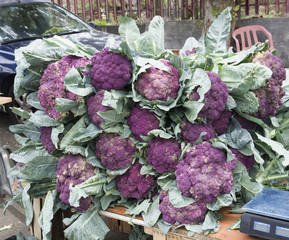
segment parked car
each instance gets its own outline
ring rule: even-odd
[[[101,50],[104,46],[107,40],[112,34],[104,33],[106,32],[97,31],[91,26],[80,18],[67,10],[48,0],[1,0],[0,3],[0,93],[4,94],[0,96],[7,96],[13,98],[13,102],[9,104],[6,104],[6,109],[13,123],[22,122],[19,118],[11,112],[10,107],[14,106],[29,110],[30,108],[26,100],[26,95],[16,100],[13,96],[13,86],[16,64],[14,60],[14,52],[17,48],[28,45],[32,41],[36,39],[52,37],[54,35],[59,35],[65,37],[70,37],[86,45],[94,47],[98,50]]]

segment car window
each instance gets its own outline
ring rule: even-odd
[[[71,13],[64,9],[56,5],[48,3],[41,3],[39,4],[33,4],[14,6],[6,6],[0,8],[0,42],[2,43],[26,39],[44,37],[49,37],[53,35],[60,35],[75,32],[80,32],[89,30],[87,25],[80,19]]]

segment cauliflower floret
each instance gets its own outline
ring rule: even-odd
[[[104,120],[99,114],[98,116],[98,112],[105,112],[113,109],[109,107],[102,105],[102,103],[104,96],[105,90],[100,90],[102,91],[98,91],[95,95],[90,96],[87,100],[87,111],[90,119],[100,128],[101,128],[101,124],[105,121]]]
[[[154,138],[152,138],[149,142],[149,146],[147,150],[147,162],[152,165],[155,170],[160,173],[170,172],[175,170],[177,165],[179,161],[179,158],[181,154],[181,149],[180,145],[176,140],[172,139],[165,139],[158,137]]]
[[[232,169],[233,167],[231,162],[226,162],[226,153],[220,149],[214,148],[208,141],[203,143],[194,145],[187,150],[183,159],[179,163],[175,172],[178,187],[185,197],[193,197],[197,201],[202,201],[205,203],[210,203],[215,201],[217,196],[218,196],[222,193],[230,193],[233,182],[233,178]]]
[[[115,170],[122,169],[127,167],[133,162],[134,156],[136,152],[136,148],[134,144],[130,138],[121,138],[121,136],[115,133],[110,133],[102,132],[96,139],[96,155],[101,161],[104,167],[110,170]]]
[[[155,114],[147,109],[141,108],[139,104],[137,104],[132,110],[128,118],[127,122],[129,126],[132,133],[134,134],[135,138],[139,140],[139,141],[143,141],[144,140],[140,137],[143,136],[147,136],[147,135],[151,130],[159,128],[159,121]]]
[[[178,223],[183,224],[195,224],[204,220],[205,215],[207,211],[206,203],[205,203],[201,201],[197,201],[185,207],[179,208],[174,207],[169,200],[169,196],[167,192],[163,191],[160,195],[160,203],[159,208],[162,214],[162,217],[165,222],[172,224]]]
[[[68,55],[58,61],[50,64],[45,70],[42,77],[38,91],[38,99],[45,113],[49,116],[59,121],[61,121],[66,114],[58,111],[55,108],[56,102],[56,98],[64,98],[76,101],[80,101],[83,99],[75,94],[66,90],[64,83],[64,78],[71,68],[84,67],[91,62],[85,58],[80,58],[72,55]]]
[[[201,133],[203,132],[207,133],[206,134],[202,136],[202,140],[205,141],[209,140],[215,137],[215,133],[211,123],[203,124],[193,124],[190,122],[185,118],[182,122],[181,127],[181,133],[180,133],[182,141],[185,141],[183,142],[194,144],[197,139],[199,138]]]
[[[69,198],[70,194],[69,185],[74,186],[79,184],[85,181],[94,175],[95,168],[87,162],[85,158],[79,154],[77,155],[68,154],[68,155],[63,157],[59,159],[57,167],[56,178],[57,183],[56,186],[56,190],[60,193],[59,197],[64,203],[69,205]],[[80,200],[80,206],[75,208],[77,210],[81,212],[85,211],[89,208],[92,197],[83,198],[83,196]]]
[[[111,90],[112,89],[123,89],[127,85],[131,78],[132,70],[131,63],[129,59],[125,56],[119,53],[110,52],[108,48],[104,48],[102,51],[98,52],[91,58],[92,68],[90,71],[90,75],[92,79],[92,85],[97,89]]]
[[[135,87],[138,92],[146,98],[151,101],[158,100],[166,102],[169,97],[174,99],[177,95],[179,88],[179,72],[176,68],[171,65],[170,61],[163,59],[158,60],[168,67],[170,72],[164,71],[152,66],[144,72],[140,74],[136,82]]]
[[[224,133],[227,129],[229,126],[231,119],[231,115],[232,117],[231,111],[227,110],[224,110],[224,111],[220,113],[219,118],[214,120],[212,123],[212,126],[217,134],[220,135]]]
[[[152,175],[141,175],[140,171],[142,167],[142,166],[139,162],[135,162],[123,175],[118,175],[116,178],[117,186],[119,191],[124,198],[133,198],[140,199],[147,198],[149,194],[149,193],[157,184]]]
[[[256,54],[256,55],[252,60],[252,62],[261,64],[266,66],[271,69],[272,73],[271,78],[266,81],[264,86],[254,91],[254,92],[258,99],[259,105],[259,109],[257,113],[252,115],[256,117],[265,120],[269,116],[275,116],[279,108],[282,103],[282,97],[284,96],[285,92],[282,87],[282,83],[286,78],[286,71],[282,64],[281,60],[270,52],[266,51],[267,52],[261,52]]]

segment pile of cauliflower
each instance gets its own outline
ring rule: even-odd
[[[57,60],[47,63],[35,92],[36,112],[30,116],[26,124],[34,127],[34,131],[39,131],[38,138],[29,140],[29,144],[35,144],[44,156],[49,155],[56,175],[42,180],[55,182],[56,196],[63,204],[79,213],[85,214],[101,204],[100,208],[104,209],[109,206],[123,205],[131,209],[136,208],[144,202],[150,206],[146,211],[136,211],[142,214],[150,213],[149,209],[154,209],[155,218],[152,224],[162,221],[166,225],[182,224],[187,225],[202,224],[212,212],[224,206],[220,202],[226,202],[225,206],[232,206],[241,199],[245,203],[249,199],[240,181],[253,181],[254,172],[260,165],[263,154],[260,143],[257,151],[253,142],[254,131],[277,117],[285,92],[282,86],[286,76],[286,72],[279,58],[267,49],[266,45],[248,53],[248,57],[241,60],[234,60],[235,53],[229,51],[217,58],[202,51],[201,46],[185,46],[178,55],[164,48],[150,50],[138,49],[141,37],[130,42],[126,39],[119,45],[107,46],[91,55],[74,54],[70,50]],[[247,78],[238,83],[228,76],[227,72],[236,73],[243,63],[248,65],[252,79]],[[30,167],[27,160],[18,172]],[[153,21],[163,21],[159,17]]]

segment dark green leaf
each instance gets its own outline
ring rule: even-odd
[[[9,128],[10,131],[14,133],[23,134],[27,137],[36,142],[40,141],[40,135],[39,128],[35,126],[30,126],[22,124],[17,124],[15,125],[11,125]]]

